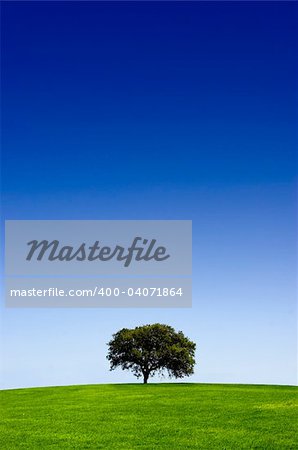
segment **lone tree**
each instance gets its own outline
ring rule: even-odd
[[[107,358],[110,362],[110,370],[113,370],[119,366],[124,370],[131,370],[137,378],[143,377],[143,382],[147,383],[149,377],[157,373],[163,374],[166,370],[170,377],[180,378],[193,374],[195,362],[194,356],[195,352],[196,344],[191,341],[180,331],[176,332],[170,325],[156,324],[142,326],[131,329],[124,328],[114,334],[112,340],[108,343],[109,349]]]

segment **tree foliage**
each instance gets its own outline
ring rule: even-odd
[[[142,377],[145,384],[149,377],[156,373],[163,374],[167,372],[170,377],[180,378],[194,374],[195,359],[194,359],[196,344],[185,337],[182,331],[176,332],[170,325],[158,324],[146,325],[130,329],[124,328],[115,333],[108,344],[109,348],[107,358],[110,363],[110,371],[120,367],[124,370],[131,370],[137,378]]]

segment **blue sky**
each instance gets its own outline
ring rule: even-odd
[[[135,381],[133,376],[120,371],[110,373],[105,359],[106,343],[118,328],[162,321],[184,331],[198,345],[196,374],[189,381],[204,382],[240,382],[292,384],[296,383],[296,262],[295,247],[296,119],[296,54],[295,3],[279,2],[170,2],[130,3],[70,2],[3,2],[2,8],[2,163],[3,219],[193,219],[193,308],[182,310],[143,309],[56,310],[2,309],[2,332],[3,387],[83,383],[126,382]]]

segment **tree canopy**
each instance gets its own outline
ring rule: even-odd
[[[120,367],[124,370],[131,370],[137,378],[143,377],[143,382],[147,383],[149,377],[156,373],[163,374],[167,372],[169,377],[182,378],[190,375],[194,373],[195,355],[196,344],[188,339],[181,331],[176,332],[171,326],[157,323],[156,324],[140,326],[133,329],[124,328],[115,333],[108,345],[109,348],[107,358],[110,363],[110,371]]]

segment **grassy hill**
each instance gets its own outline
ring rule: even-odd
[[[96,385],[10,390],[1,392],[1,449],[127,449],[164,449],[168,450],[181,449],[223,449],[227,450],[250,449],[298,449],[295,437],[297,414],[297,388],[284,386],[227,385],[199,384],[124,384],[122,385]]]

